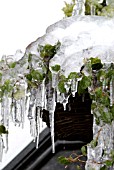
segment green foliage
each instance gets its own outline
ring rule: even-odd
[[[13,87],[10,80],[6,80],[3,85],[0,85],[0,103],[2,100],[4,95],[7,94],[8,94],[12,91]]]
[[[87,146],[82,146],[81,149],[82,154],[85,156],[87,155]]]
[[[70,164],[70,161],[68,160],[69,159],[63,156],[59,156],[61,157],[58,157],[58,160],[61,164],[68,165]]]
[[[72,2],[70,4],[66,2],[63,3],[65,3],[65,7],[62,8],[62,10],[64,13],[66,17],[71,17],[72,15],[73,9],[75,5],[75,0],[72,0]]]
[[[41,58],[42,57],[44,61],[46,61],[54,57],[54,56],[57,52],[57,51],[60,47],[61,43],[58,41],[55,45],[47,44],[44,46],[40,45],[38,46],[38,50],[40,53]]]
[[[78,73],[74,72],[72,72],[68,75],[68,79],[76,79],[80,77]]]
[[[96,147],[98,142],[97,139],[93,139],[90,143],[91,147],[94,148]]]
[[[91,76],[87,76],[83,75],[81,81],[79,82],[78,91],[79,94],[83,94],[87,88],[91,85]]]
[[[53,66],[51,66],[51,69],[54,71],[58,72],[60,69],[60,65],[55,64],[57,65]]]
[[[90,10],[91,5],[94,5],[96,9],[96,15],[98,15],[98,11],[101,11],[104,5],[100,4],[99,4],[97,0],[86,0],[85,7],[85,15],[90,15],[91,13],[91,8]]]
[[[113,164],[114,163],[110,160],[106,160],[105,162],[106,166],[112,166]]]
[[[64,82],[63,81],[59,81],[58,86],[58,88],[61,93],[65,93],[66,91],[64,84]]]
[[[100,59],[98,57],[94,58],[91,57],[89,60],[91,61],[91,64],[92,70],[98,70],[102,68],[103,66],[103,64],[102,64]]]
[[[11,63],[9,64],[9,68],[15,68],[16,64],[16,62]]]
[[[26,75],[25,75],[28,82],[28,85],[32,87],[36,87],[42,82],[44,78],[44,74],[42,73],[37,70],[31,69],[30,73]]]
[[[111,5],[107,5],[105,1],[104,1],[101,3],[98,2],[98,0],[86,0],[85,3],[85,15],[91,15],[91,6],[92,4],[95,8],[95,15],[102,16],[113,17],[114,15],[114,5],[110,4]],[[76,4],[75,0],[72,0],[71,3],[69,3],[65,2],[65,7],[62,8],[63,13],[64,11],[65,17],[71,17],[73,12],[73,9]]]
[[[98,15],[101,16],[105,16],[110,17],[110,18],[114,16],[114,5],[108,5],[106,6],[99,11],[97,11]]]

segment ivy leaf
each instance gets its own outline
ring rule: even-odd
[[[108,107],[110,105],[110,101],[109,96],[102,94],[101,98],[100,99],[100,103],[101,103],[106,107]]]
[[[94,58],[91,57],[90,59],[91,61],[92,69],[94,70],[98,70],[102,68],[103,66],[103,64],[102,64],[100,59],[98,57]]]
[[[66,157],[60,156],[59,158],[58,156],[58,161],[62,164],[66,165],[70,164],[70,162]]]
[[[66,91],[65,87],[64,86],[64,82],[62,81],[61,80],[58,84],[58,88],[61,93],[65,93]]]
[[[87,150],[86,146],[82,146],[81,149],[82,154],[85,156],[87,155]]]
[[[78,88],[78,93],[80,94],[84,93],[84,92],[91,84],[91,76],[86,76],[84,75],[79,83]]]
[[[97,106],[97,104],[95,102],[91,104],[91,109],[94,110]]]
[[[31,81],[32,79],[32,75],[31,74],[27,74],[26,76],[27,80]]]
[[[106,166],[112,166],[113,162],[110,160],[106,160],[105,162]]]
[[[1,87],[1,89],[3,93],[7,92],[11,92],[13,88],[9,79],[4,82],[4,83]]]
[[[31,70],[31,73],[30,73],[33,79],[36,80],[42,81],[44,79],[44,75],[37,70]]]
[[[101,77],[105,77],[106,74],[104,70],[102,69],[101,68],[97,74],[97,78],[99,81]]]
[[[68,75],[68,79],[72,79],[79,78],[79,76],[77,72],[72,72]]]
[[[103,122],[107,123],[111,123],[112,119],[112,117],[110,113],[108,112],[109,113],[105,112],[101,112],[101,118],[103,121]]]
[[[9,68],[15,68],[16,64],[16,62],[11,63],[9,64]]]
[[[62,8],[62,10],[64,13],[66,17],[68,17],[72,16],[73,9],[75,4],[75,1],[73,0],[73,3],[67,4],[69,3],[65,2],[65,7]]]
[[[108,72],[106,74],[106,78],[112,79],[110,78],[112,78],[113,75],[114,77],[114,69],[112,69],[110,68]]]
[[[95,93],[96,99],[98,99],[102,98],[103,94],[102,93],[102,89],[103,88],[99,87],[95,89]]]
[[[60,65],[55,64],[57,65],[53,66],[51,66],[51,69],[54,71],[58,72],[60,69]]]
[[[97,140],[95,139],[91,141],[90,144],[92,148],[95,148],[97,145]]]
[[[47,44],[44,46],[39,45],[40,56],[45,60],[43,61],[48,60],[54,57],[54,56],[57,52],[57,51],[60,47],[61,43],[58,41],[55,45]]]

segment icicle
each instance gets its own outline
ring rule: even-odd
[[[54,135],[54,114],[56,105],[55,98],[55,88],[53,92],[53,94],[52,91],[50,91],[52,94],[52,97],[50,96],[52,98],[48,99],[48,107],[49,111],[50,125],[51,133],[52,147],[52,153],[55,153],[55,148]]]
[[[8,134],[4,134],[5,136],[5,152],[7,153],[9,147],[8,142]]]
[[[3,117],[2,121],[3,125],[8,128],[9,126],[9,99],[7,94],[5,95],[4,95],[2,103],[2,119]]]
[[[35,116],[36,102],[36,89],[31,89],[31,92],[29,104],[28,114],[28,118],[30,122],[30,133],[31,135],[34,139],[35,142]]]
[[[60,101],[61,95],[59,90],[58,89],[57,87],[57,93],[56,91],[57,98],[56,100],[59,104],[59,102],[62,103]]]
[[[40,119],[41,117],[40,122],[40,132],[42,130],[43,126],[42,115],[43,117],[43,110],[41,108]]]
[[[14,119],[15,125],[16,125],[20,126],[24,118],[22,117],[25,117],[21,114],[23,114],[22,111],[22,105],[21,100],[15,100],[15,115]],[[24,123],[24,122],[23,121],[23,123]]]
[[[76,79],[72,79],[71,86],[71,91],[74,98],[75,96],[76,91],[77,93],[78,81]]]
[[[76,0],[76,4],[73,10],[73,15],[72,13],[73,16],[78,15],[85,15],[85,0]]]
[[[55,153],[55,148],[54,135],[54,111],[50,113],[51,115],[51,133],[52,147],[52,153]]]
[[[30,133],[33,138],[34,136],[34,119],[29,119],[30,123]]]
[[[3,153],[4,145],[3,139],[1,135],[0,136],[0,162],[2,162]]]
[[[95,15],[96,13],[96,9],[95,5],[91,4],[90,7],[90,13],[91,15]]]
[[[25,106],[25,98],[24,98],[20,100],[20,105],[21,109],[20,111],[21,117],[21,121],[20,119],[22,126],[22,128],[24,128],[25,116],[25,111],[26,113]]]
[[[52,72],[52,87],[55,88],[57,87],[58,83],[58,73],[53,71]]]
[[[43,86],[39,85],[37,90],[36,93],[36,106],[42,107],[42,87]]]
[[[36,113],[35,117],[36,129],[36,148],[38,148],[39,141],[40,127],[40,116],[41,108],[40,107],[36,107]]]
[[[46,103],[46,97],[45,92],[46,94],[45,87],[45,79],[44,79],[41,86],[42,86],[42,90],[41,88],[42,94],[42,99],[41,97],[42,102],[41,100],[42,104],[41,105],[42,109],[45,109],[46,105],[45,107]]]
[[[111,79],[110,84],[110,106],[114,105],[113,104],[113,84]]]

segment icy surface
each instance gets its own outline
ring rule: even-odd
[[[53,59],[51,60],[50,65],[54,65],[57,64],[61,65],[61,67],[65,72],[66,77],[72,70],[73,68],[73,71],[79,71],[80,67],[83,63],[83,59],[87,57],[97,57],[101,58],[103,62],[107,62],[114,61],[114,48],[113,50],[114,42],[114,19],[109,19],[105,17],[93,16],[74,16],[72,17],[63,19],[56,23],[48,27],[45,35],[39,38],[34,42],[29,45],[26,49],[26,53],[30,53],[35,54],[39,57],[39,54],[37,50],[39,44],[43,45],[47,44],[51,44],[53,45],[59,40],[62,44],[60,49]]]

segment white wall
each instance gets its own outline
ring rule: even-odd
[[[63,14],[62,10],[61,10],[64,5],[64,4],[63,0],[0,0],[0,59],[3,54],[8,55],[12,55],[17,51],[15,50],[20,49],[24,52],[26,47],[33,41],[44,34],[47,27],[50,25],[63,18]],[[2,170],[4,166],[14,158],[26,145],[30,143],[32,139],[29,133],[29,123],[27,119],[26,121],[24,130],[20,129],[18,128],[20,127],[14,127],[12,123],[10,126],[9,133],[9,150],[6,155],[4,152],[2,163],[0,163],[0,170]]]

